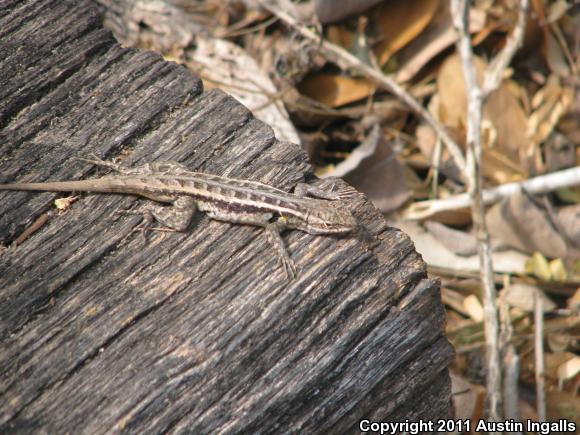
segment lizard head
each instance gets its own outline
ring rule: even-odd
[[[354,230],[359,225],[351,213],[345,206],[334,203],[330,206],[323,207],[316,211],[312,210],[306,218],[307,226],[306,231],[311,234],[331,234],[346,233]]]

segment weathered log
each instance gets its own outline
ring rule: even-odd
[[[56,211],[52,203],[61,193],[1,192],[0,201],[0,283],[0,433],[148,433],[171,432],[208,433],[336,433],[357,431],[362,418],[378,421],[433,420],[447,416],[451,386],[447,370],[452,351],[443,331],[444,315],[437,281],[427,278],[426,267],[407,235],[387,226],[382,216],[360,195],[348,205],[366,230],[364,235],[336,238],[289,232],[283,237],[300,271],[297,279],[288,283],[260,229],[212,221],[200,214],[189,233],[153,233],[147,242],[132,231],[141,219],[116,212],[140,207],[142,200],[122,195],[82,194],[63,212]],[[4,1],[0,14],[0,182],[76,179],[94,175],[92,166],[72,158],[93,153],[105,158],[122,157],[127,164],[176,159],[194,170],[260,180],[287,190],[305,177],[315,183],[304,152],[296,145],[277,141],[269,127],[253,118],[250,112],[221,91],[202,92],[201,82],[181,66],[163,61],[157,54],[120,47],[102,25],[91,3],[53,0]],[[37,221],[37,232],[25,232]]]

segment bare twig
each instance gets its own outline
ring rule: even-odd
[[[489,205],[520,192],[524,191],[530,194],[540,194],[550,192],[560,188],[569,187],[580,185],[580,167],[572,168],[556,172],[517,182],[508,183],[489,189],[483,190],[483,201],[485,205]],[[470,206],[470,198],[468,193],[442,199],[417,202],[410,205],[403,214],[403,218],[407,220],[422,220],[441,212],[446,211],[466,208]]]
[[[535,343],[535,369],[536,391],[536,403],[538,418],[540,422],[546,422],[546,416],[545,386],[544,375],[544,358],[543,335],[543,305],[541,296],[539,292],[535,292],[535,305],[534,309],[535,325],[534,333]]]
[[[513,31],[507,39],[506,44],[500,52],[487,67],[482,90],[484,98],[496,89],[501,83],[503,71],[508,67],[516,51],[522,44],[524,35],[526,18],[528,9],[528,0],[521,0],[519,6],[517,21]]]
[[[471,202],[472,218],[478,242],[478,246],[484,305],[484,328],[486,340],[486,367],[487,371],[486,386],[489,418],[493,421],[502,421],[502,369],[499,336],[499,324],[496,303],[496,291],[493,279],[493,268],[489,238],[485,220],[485,207],[482,191],[482,175],[480,166],[482,161],[481,129],[483,104],[487,96],[499,85],[503,70],[510,62],[516,49],[520,46],[527,8],[527,0],[521,0],[520,10],[516,27],[504,48],[491,63],[484,76],[484,87],[480,86],[477,79],[469,31],[469,6],[466,0],[451,0],[451,10],[453,25],[458,36],[456,47],[462,63],[467,101],[467,139],[466,176],[468,187],[468,192]]]
[[[505,375],[504,384],[504,396],[505,402],[504,406],[505,418],[508,420],[512,419],[518,422],[520,418],[519,411],[519,397],[518,393],[519,377],[519,370],[520,360],[513,344],[509,343],[506,348],[504,359],[505,366],[504,371]]]
[[[438,196],[439,177],[442,154],[442,142],[439,136],[436,140],[435,147],[431,163],[433,170],[432,190],[432,194],[436,199]]]
[[[327,57],[345,64],[354,70],[372,80],[392,93],[405,103],[416,113],[420,116],[433,128],[443,141],[452,157],[462,173],[465,173],[466,164],[460,147],[448,134],[442,125],[416,100],[405,90],[401,87],[392,79],[381,72],[381,71],[361,62],[358,58],[342,48],[325,40],[321,40],[320,36],[309,29],[305,26],[300,24],[297,19],[280,8],[276,0],[258,0],[258,3],[263,7],[299,32],[302,36],[309,39],[318,44],[320,49]]]
[[[223,30],[219,30],[215,32],[213,36],[217,38],[223,39],[228,38],[232,38],[248,34],[253,33],[266,28],[278,20],[279,19],[274,16],[269,19],[258,24],[250,27],[244,28],[227,28]]]
[[[472,207],[472,217],[478,242],[478,246],[484,306],[484,328],[486,340],[486,390],[488,402],[488,410],[490,421],[501,421],[501,399],[502,395],[501,372],[501,364],[499,346],[499,330],[498,315],[496,307],[496,291],[493,279],[493,268],[489,238],[484,217],[484,207],[481,190],[482,178],[480,167],[482,159],[481,134],[480,133],[483,103],[482,92],[477,82],[473,55],[468,27],[469,8],[464,0],[451,0],[451,7],[453,24],[459,37],[456,43],[457,50],[462,62],[467,100],[467,156],[466,175],[468,186],[468,191]]]
[[[504,358],[504,382],[503,386],[504,410],[504,418],[520,421],[519,412],[519,400],[518,396],[519,372],[519,357],[512,340],[513,332],[512,320],[510,315],[509,306],[505,298],[500,296],[499,301],[500,319],[502,327],[500,337],[501,343],[501,347],[505,349]],[[508,277],[504,275],[504,288],[510,285]],[[520,433],[518,432],[513,435]]]

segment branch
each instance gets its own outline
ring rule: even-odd
[[[490,205],[503,199],[524,191],[530,194],[541,194],[550,192],[558,189],[580,185],[580,167],[572,168],[540,176],[522,181],[503,184],[493,188],[482,191],[484,205]],[[417,202],[410,205],[403,213],[403,219],[408,220],[422,220],[441,212],[466,208],[470,206],[470,195],[466,193],[442,199]]]
[[[503,70],[510,62],[521,41],[527,8],[527,0],[522,0],[516,28],[503,49],[486,70],[484,77],[484,88],[478,85],[469,30],[469,0],[451,0],[451,12],[453,25],[458,36],[456,47],[461,60],[464,77],[464,85],[467,101],[467,154],[466,175],[469,196],[471,204],[472,218],[478,241],[478,246],[484,306],[484,326],[486,341],[486,388],[489,418],[493,421],[502,421],[502,366],[499,336],[499,325],[496,299],[497,295],[493,278],[493,266],[489,236],[485,220],[485,207],[482,186],[483,179],[481,170],[482,154],[481,131],[483,104],[489,93],[496,89],[500,82]]]
[[[528,8],[528,0],[521,0],[520,3],[516,25],[511,34],[507,39],[506,44],[503,48],[488,66],[485,75],[483,87],[483,93],[485,97],[495,90],[501,82],[503,72],[509,65],[518,48],[522,46]]]
[[[420,116],[434,129],[444,142],[455,163],[459,168],[462,174],[465,174],[466,164],[463,154],[460,147],[448,134],[444,128],[420,103],[401,87],[392,79],[385,75],[381,71],[363,63],[357,58],[346,50],[323,39],[318,35],[303,25],[295,18],[280,8],[276,0],[257,0],[261,6],[296,30],[304,37],[311,40],[317,44],[322,52],[329,58],[345,64],[354,70],[370,79],[379,85],[392,93],[405,103],[416,113]]]

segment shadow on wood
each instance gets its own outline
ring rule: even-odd
[[[397,421],[446,418],[449,407],[450,383],[447,368],[453,353],[443,333],[444,311],[440,301],[438,282],[427,277],[426,267],[407,235],[386,225],[383,217],[360,195],[348,205],[366,230],[365,236],[336,238],[289,232],[283,237],[300,271],[297,280],[288,283],[260,229],[212,221],[200,214],[189,233],[154,233],[146,243],[132,231],[141,219],[116,212],[139,209],[143,201],[124,195],[82,194],[62,212],[53,207],[54,198],[65,196],[51,193],[1,192],[0,197],[0,240],[7,248],[0,250],[0,433],[46,432],[51,433],[147,433],[170,432],[211,433],[352,433],[358,430],[360,420]],[[94,175],[92,166],[72,158],[94,153],[103,158],[121,157],[128,164],[167,160],[181,161],[193,170],[259,180],[288,190],[310,172],[304,152],[296,145],[277,141],[270,128],[221,91],[202,92],[201,82],[183,68],[149,52],[121,48],[103,27],[91,4],[50,0],[7,1],[0,14],[0,182],[78,179]],[[12,243],[40,217],[37,231]]]

